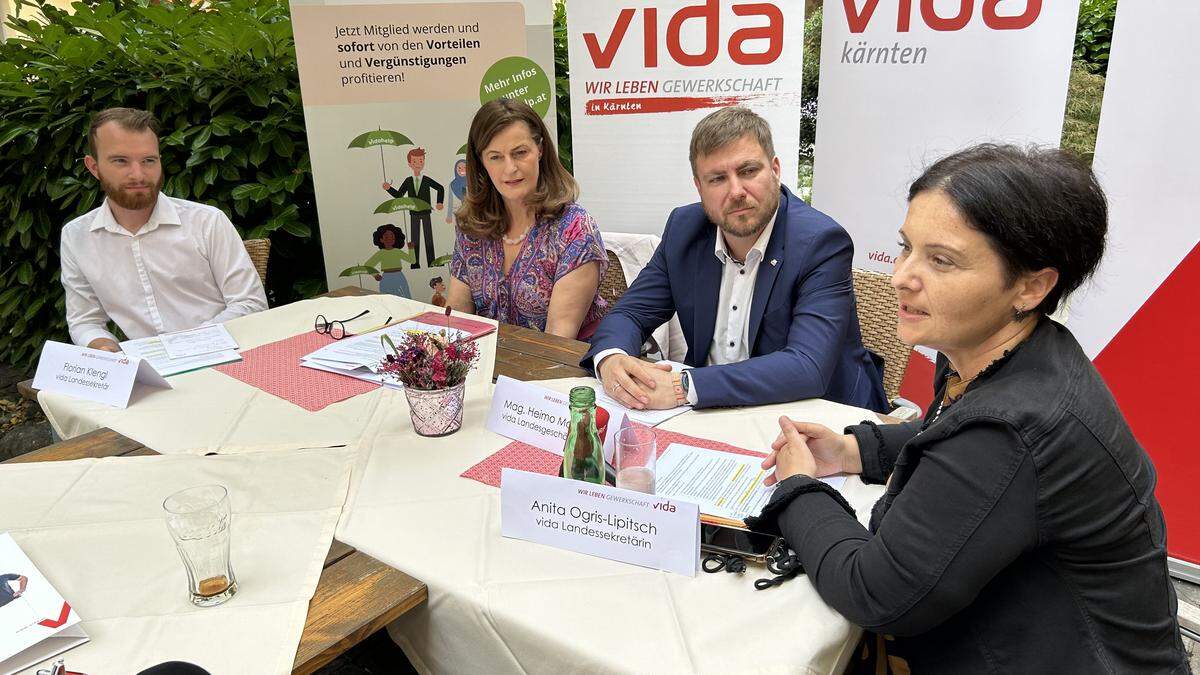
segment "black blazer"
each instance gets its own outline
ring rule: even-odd
[[[715,330],[723,267],[714,253],[718,228],[706,216],[699,202],[672,211],[653,257],[591,336],[591,348],[580,362],[590,372],[594,356],[607,348],[618,348],[635,355],[646,338],[677,311],[688,349],[684,362],[694,368],[690,374],[698,396],[697,407],[757,405],[818,397],[879,411],[888,409],[879,369],[861,340],[851,273],[853,246],[848,233],[830,217],[816,210],[782,186],[775,224],[758,269],[749,314],[750,359],[737,363],[706,366]]]
[[[442,185],[427,175],[422,175],[420,189],[414,189],[414,176],[409,176],[403,181],[398,189],[390,187],[387,191],[395,198],[408,197],[419,199],[431,205],[443,203],[444,189]],[[427,215],[431,213],[430,209],[410,211],[415,215]],[[436,192],[437,196],[436,201],[431,200],[431,190]]]
[[[1176,618],[1177,600],[1166,567],[1165,522],[1154,492],[1156,477],[1152,462],[1133,436],[1108,389],[1067,328],[1044,318],[1029,339],[977,376],[961,399],[944,410],[933,423],[851,427],[862,453],[864,479],[891,480],[885,495],[874,507],[869,531],[853,518],[841,496],[811,478],[796,476],[784,481],[753,527],[781,532],[796,551],[821,597],[855,624],[896,637],[888,651],[908,660],[914,673],[1187,673],[1186,659]],[[937,401],[941,400],[948,366],[940,358]]]

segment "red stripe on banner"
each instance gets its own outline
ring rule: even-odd
[[[625,98],[591,99],[585,103],[584,110],[586,115],[619,115],[674,112],[730,106],[744,100],[739,97],[647,97],[645,98]]]
[[[1186,426],[1200,402],[1195,390],[1200,380],[1200,316],[1197,312],[1196,292],[1200,287],[1200,245],[1197,245],[1096,358],[1094,363],[1106,381],[1135,435],[1154,461],[1158,479],[1156,494],[1166,515],[1168,534],[1168,552],[1174,557],[1200,564],[1200,511],[1191,506],[1200,478],[1200,464],[1192,448],[1194,441]]]
[[[919,352],[912,350],[900,389],[900,396],[920,406],[923,411],[927,411],[934,395],[933,384],[935,369],[935,364]]]
[[[38,624],[49,628],[58,628],[64,625],[68,620],[71,609],[68,603],[64,602],[61,609],[60,614],[57,620],[53,619],[44,619],[38,622]]]

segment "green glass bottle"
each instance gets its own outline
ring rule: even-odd
[[[596,425],[595,391],[590,387],[572,387],[569,400],[570,408],[570,426],[564,448],[563,475],[568,478],[600,484],[604,483],[605,473],[604,469],[603,448]]]

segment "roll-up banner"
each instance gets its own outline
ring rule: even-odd
[[[1195,86],[1200,57],[1191,45],[1192,32],[1200,22],[1200,6],[1191,0],[1127,1],[1119,2],[1093,166],[1110,200],[1110,226],[1107,253],[1095,277],[1071,302],[1069,325],[1108,384],[1140,443],[1150,453],[1158,473],[1157,495],[1168,519],[1168,551],[1177,559],[1190,562],[1191,578],[1200,581],[1200,458],[1187,425],[1200,403],[1196,388],[1200,375],[1200,314],[1196,297],[1200,284],[1200,207],[1196,195],[1200,180],[1200,87]]]
[[[896,234],[905,216],[907,186],[929,163],[968,145],[988,141],[1058,145],[1061,135],[1079,0],[825,0],[813,190],[813,205],[843,224],[855,241],[854,267],[891,273],[898,251]],[[932,396],[930,354],[912,357],[902,395],[924,406]]]
[[[574,173],[583,188],[581,200],[603,230],[660,234],[672,208],[698,201],[688,157],[691,130],[700,119],[718,107],[743,103],[769,121],[785,184],[794,187],[797,179],[804,2],[739,2],[735,0],[578,0],[567,3]]]
[[[519,98],[529,103],[554,130],[552,0],[495,1],[485,0],[397,1],[368,4],[291,0],[291,10],[328,287],[355,285],[425,301],[433,300],[449,279],[447,268],[454,241],[454,213],[465,191],[465,152],[470,121],[482,102],[501,97]]]

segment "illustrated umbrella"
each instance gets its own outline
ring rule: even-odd
[[[387,145],[395,146],[414,145],[413,141],[403,134],[395,131],[379,129],[361,134],[355,138],[348,144],[347,148],[364,148],[379,147],[383,180],[387,181],[386,168],[384,161],[382,146]]]
[[[402,197],[388,200],[380,204],[374,211],[375,214],[385,214],[405,211],[424,210],[431,210],[431,206],[426,201],[414,198]]]
[[[362,265],[355,265],[343,270],[339,275],[339,277],[343,277],[358,276],[359,286],[362,287],[361,275],[363,274],[374,275],[380,272],[375,268]]]

